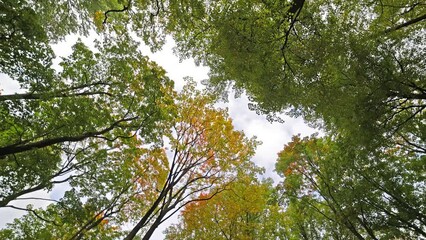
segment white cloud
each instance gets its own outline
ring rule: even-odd
[[[233,121],[235,128],[239,130],[243,130],[248,137],[257,136],[257,139],[263,143],[257,148],[256,154],[253,159],[256,164],[265,168],[266,169],[265,176],[273,178],[276,182],[280,180],[279,176],[273,171],[275,167],[275,162],[277,158],[277,153],[283,149],[284,145],[291,140],[292,136],[300,133],[303,136],[312,135],[315,131],[315,130],[306,125],[301,118],[293,118],[283,115],[280,117],[286,122],[282,123],[274,122],[272,123],[268,121],[265,116],[256,114],[255,112],[248,109],[248,105],[249,101],[246,95],[242,95],[239,99],[231,98],[228,103],[219,104],[223,107],[228,107],[229,113]]]
[[[0,228],[4,227],[7,223],[12,223],[13,219],[18,218],[26,214],[27,213],[26,211],[18,210],[10,208],[4,207],[6,208],[0,208]],[[39,200],[14,200],[16,201],[12,201],[7,205],[12,205],[18,207],[25,208],[28,204],[32,204],[34,208],[38,208],[45,207],[50,203],[49,201]],[[49,199],[50,198],[49,194],[45,191],[37,191],[32,193],[21,196],[20,198],[45,198]]]
[[[0,74],[0,95],[5,95],[17,93],[22,93],[25,91],[22,89],[20,89],[20,86],[18,82],[11,79],[8,75],[1,73]]]

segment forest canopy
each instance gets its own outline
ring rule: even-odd
[[[61,1],[1,0],[0,5],[0,73],[19,83],[22,93],[0,95],[0,206],[28,212],[0,231],[1,239],[149,239],[160,224],[180,211],[179,221],[164,232],[168,239],[426,239],[426,2],[414,0],[351,1],[329,0],[235,0],[231,1],[139,0]],[[226,109],[217,109],[214,103],[226,99],[231,90],[249,95],[251,109],[273,121],[280,121],[279,114],[302,118],[324,134],[305,137],[297,135],[277,155],[276,172],[281,176],[280,183],[261,178],[263,171],[251,161],[259,142],[235,129]],[[142,42],[153,51],[161,50],[168,35],[176,42],[175,53],[182,59],[193,59],[197,64],[209,67],[209,78],[204,82],[205,90],[198,90],[192,80],[179,93],[163,68],[143,54],[139,48]],[[19,207],[13,203],[37,191],[50,191],[60,183],[68,183],[70,187],[61,199],[47,199],[52,203],[45,208]],[[54,66],[55,55],[52,46],[71,35],[97,37],[92,48],[79,40],[73,45],[71,54],[60,59],[59,67]]]

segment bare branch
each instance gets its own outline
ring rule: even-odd
[[[11,205],[6,205],[5,207],[13,208],[14,209],[21,210],[29,212],[33,214],[39,219],[45,222],[47,222],[59,227],[61,226],[61,225],[52,220],[49,220],[39,215],[35,210],[31,209],[18,207]]]

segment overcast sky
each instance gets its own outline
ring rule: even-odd
[[[288,141],[290,141],[292,136],[299,133],[303,136],[309,135],[315,132],[315,130],[307,126],[302,119],[296,119],[283,116],[285,123],[271,123],[267,121],[265,116],[260,116],[248,109],[248,98],[244,95],[237,99],[234,98],[233,94],[229,94],[230,97],[229,102],[217,104],[222,107],[227,107],[236,129],[244,131],[248,137],[256,136],[263,143],[257,149],[256,154],[253,159],[256,164],[266,169],[265,177],[272,177],[276,182],[281,180],[277,174],[273,172],[275,161],[278,153]],[[169,38],[162,51],[152,54],[147,47],[141,47],[142,51],[166,70],[169,77],[175,81],[175,86],[176,90],[180,90],[184,84],[183,77],[190,76],[199,83],[208,77],[208,68],[204,67],[196,67],[192,60],[186,60],[182,62],[174,55],[172,49],[175,44]],[[67,41],[53,46],[57,58],[54,63],[59,63],[59,57],[63,57],[71,54],[71,45],[77,41],[77,36],[72,36],[65,39]],[[21,91],[18,84],[7,79],[6,75],[0,75],[0,94],[9,94]],[[17,217],[24,213],[15,210],[7,209],[0,209],[0,228]],[[65,183],[48,193],[40,191],[31,195],[33,196],[59,199],[67,187]],[[167,221],[156,231],[152,239],[157,240],[163,239],[162,232],[170,221]],[[14,201],[13,204],[24,207],[29,202],[21,201]],[[37,202],[34,207],[40,207],[49,204],[48,202]],[[86,38],[82,41],[90,46],[93,46],[93,41]]]

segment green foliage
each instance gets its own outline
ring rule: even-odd
[[[181,208],[195,201],[205,200],[219,194],[241,174],[249,174],[254,179],[254,175],[249,169],[254,168],[250,160],[257,142],[253,139],[248,139],[243,133],[233,129],[232,122],[225,110],[218,110],[213,107],[215,100],[212,96],[195,90],[195,83],[189,83],[180,94],[174,95],[175,101],[173,105],[162,104],[170,116],[161,120],[157,130],[151,130],[150,134],[157,133],[169,139],[170,154],[167,154],[166,146],[145,134],[140,133],[138,128],[133,130],[131,126],[121,127],[119,131],[133,131],[137,133],[114,137],[114,129],[107,133],[108,138],[95,138],[79,142],[76,152],[64,152],[70,156],[67,160],[62,159],[62,165],[71,168],[64,173],[72,175],[61,181],[44,176],[50,185],[66,181],[71,185],[72,189],[67,191],[63,198],[44,209],[33,210],[28,206],[29,214],[11,224],[0,233],[12,239],[40,238],[47,239],[78,239],[83,237],[89,239],[113,239],[119,236],[133,239],[138,232],[144,239],[148,239],[159,225]],[[132,231],[124,231],[125,224],[136,224]],[[129,122],[141,127],[136,119]],[[5,198],[5,205],[14,199]],[[120,99],[124,102],[126,95],[122,94]],[[143,124],[149,124],[149,119],[145,118]],[[10,196],[19,196],[24,190]],[[20,181],[19,175],[15,181]],[[143,104],[141,97],[139,103]],[[86,48],[83,53],[88,53]],[[6,206],[16,208],[12,205]]]
[[[17,80],[25,87],[29,86],[25,81],[38,81],[42,82],[52,78],[52,71],[49,70],[53,56],[53,52],[50,47],[46,31],[39,23],[41,16],[24,1],[7,0],[0,2],[0,11],[1,15],[0,20],[0,73],[4,73]]]
[[[103,11],[116,8],[121,5],[116,0],[94,1],[72,1],[64,0],[56,1],[54,5],[49,1],[5,0],[0,3],[0,50],[0,73],[4,73],[20,83],[23,88],[28,88],[35,87],[34,84],[39,85],[47,84],[53,80],[52,60],[54,56],[50,44],[62,40],[68,35],[73,34],[88,35],[90,30],[95,29],[93,18],[95,11]]]
[[[425,237],[425,217],[426,91],[425,78],[426,60],[425,3],[409,0],[358,1],[252,0],[218,1],[130,0],[75,1],[61,0],[53,4],[49,1],[5,0],[0,3],[0,72],[19,82],[25,93],[0,96],[0,207],[14,207],[12,201],[30,192],[52,189],[57,184],[68,182],[71,188],[62,199],[44,209],[24,208],[30,213],[0,231],[0,239],[114,239],[125,236],[131,240],[139,231],[145,240],[150,237],[157,226],[179,209],[185,207],[180,223],[168,229],[168,238],[307,239],[384,239]],[[302,116],[310,123],[326,130],[328,137],[294,138],[279,155],[276,169],[284,179],[275,190],[270,183],[256,180],[255,173],[261,173],[248,162],[258,142],[235,130],[226,111],[214,109],[215,94],[225,94],[231,85],[238,93],[245,91],[253,102],[249,108],[276,120],[276,113],[284,111],[293,116]],[[133,36],[137,36],[153,50],[160,50],[168,34],[173,36],[177,45],[175,51],[182,58],[194,58],[196,63],[210,66],[210,77],[206,84],[212,94],[197,92],[193,84],[187,85],[181,94],[176,94],[164,70],[141,53]],[[51,45],[71,34],[89,35],[98,33],[101,38],[92,50],[79,41],[73,47],[71,55],[62,59],[59,72],[53,69]],[[168,138],[174,157],[167,156],[163,137]],[[132,231],[122,231],[123,223],[136,223]]]
[[[165,71],[149,60],[137,50],[137,44],[123,36],[117,39],[98,44],[96,54],[79,41],[74,45],[72,54],[60,63],[63,70],[55,75],[52,80],[43,84],[36,81],[27,93],[1,96],[1,116],[3,123],[0,128],[1,139],[0,144],[0,166],[1,206],[25,193],[42,189],[50,189],[53,178],[63,176],[89,162],[91,154],[99,155],[96,151],[115,144],[134,144],[125,139],[136,136],[150,143],[160,142],[168,121],[173,118],[173,82],[165,76]]]
[[[291,143],[287,144],[280,154],[276,166],[277,171],[285,178],[281,185],[283,197],[287,204],[286,213],[293,217],[288,217],[293,224],[302,224],[300,230],[305,231],[309,228],[314,228],[315,234],[324,238],[335,238],[332,236],[351,236],[360,239],[370,238],[375,239],[392,239],[407,236],[411,238],[420,238],[426,235],[422,226],[425,215],[425,179],[423,175],[425,159],[400,147],[381,149],[367,155],[362,150],[340,141],[327,138],[317,138],[313,137],[300,139],[297,135]],[[304,234],[296,231],[291,234]],[[312,235],[309,239],[316,238]],[[315,225],[305,226],[311,223]]]
[[[175,10],[170,7],[169,30],[177,42],[177,50],[182,58],[194,57],[196,61],[210,67],[210,76],[209,83],[212,88],[224,92],[230,83],[237,89],[246,91],[251,100],[255,102],[250,108],[259,112],[273,115],[277,112],[286,111],[292,115],[302,116],[314,124],[324,124],[329,129],[335,129],[368,146],[376,146],[387,140],[397,141],[390,137],[402,134],[406,139],[410,134],[405,133],[409,129],[424,129],[424,107],[426,86],[424,85],[425,71],[425,47],[424,16],[425,5],[412,1],[382,1],[378,2],[364,1],[217,1],[208,4],[192,3],[191,7],[198,6],[198,12],[178,15],[180,19],[192,19],[184,22],[176,21],[172,14]],[[410,142],[420,143],[425,141],[424,134],[416,130]],[[302,4],[299,12],[290,12],[297,4]]]
[[[105,218],[110,217],[112,208],[101,211],[102,207],[108,207],[103,197],[89,199],[83,203],[79,194],[73,189],[66,192],[65,196],[55,204],[51,204],[44,210],[38,209],[20,219],[16,219],[12,224],[8,224],[9,229],[0,231],[0,236],[7,236],[7,239],[78,239],[84,236],[84,239],[115,239],[121,235],[117,230],[119,228],[110,222]]]
[[[388,136],[402,135],[413,143],[425,142],[424,124],[421,120],[424,116],[425,86],[423,82],[425,64],[424,57],[424,4],[409,0],[395,2],[391,0],[378,2],[360,1],[317,1],[313,2],[301,0],[289,1],[162,1],[109,1],[90,3],[77,1],[72,5],[65,1],[53,6],[42,1],[34,6],[21,2],[20,8],[9,8],[4,21],[11,18],[21,8],[25,8],[34,25],[32,31],[20,31],[35,37],[37,43],[46,44],[61,36],[71,33],[87,33],[91,28],[106,33],[105,37],[124,34],[130,29],[154,50],[160,49],[167,34],[172,35],[177,43],[176,52],[183,58],[193,57],[196,62],[210,67],[209,87],[223,93],[231,83],[240,92],[244,89],[255,103],[249,106],[259,113],[268,113],[272,120],[276,112],[284,111],[297,116],[302,115],[313,124],[325,124],[329,130],[334,128],[367,146],[377,146],[386,140],[399,141]],[[23,47],[7,45],[5,49],[30,51]],[[12,69],[6,73],[11,75],[23,72]],[[5,24],[4,37],[12,30]],[[38,79],[45,80],[49,73],[45,72]],[[33,76],[20,81],[25,85]],[[37,12],[46,13],[44,18],[38,17]],[[38,62],[27,59],[18,63]],[[405,132],[415,130],[414,137]],[[7,63],[7,68],[16,65]],[[63,22],[57,20],[67,16]]]

